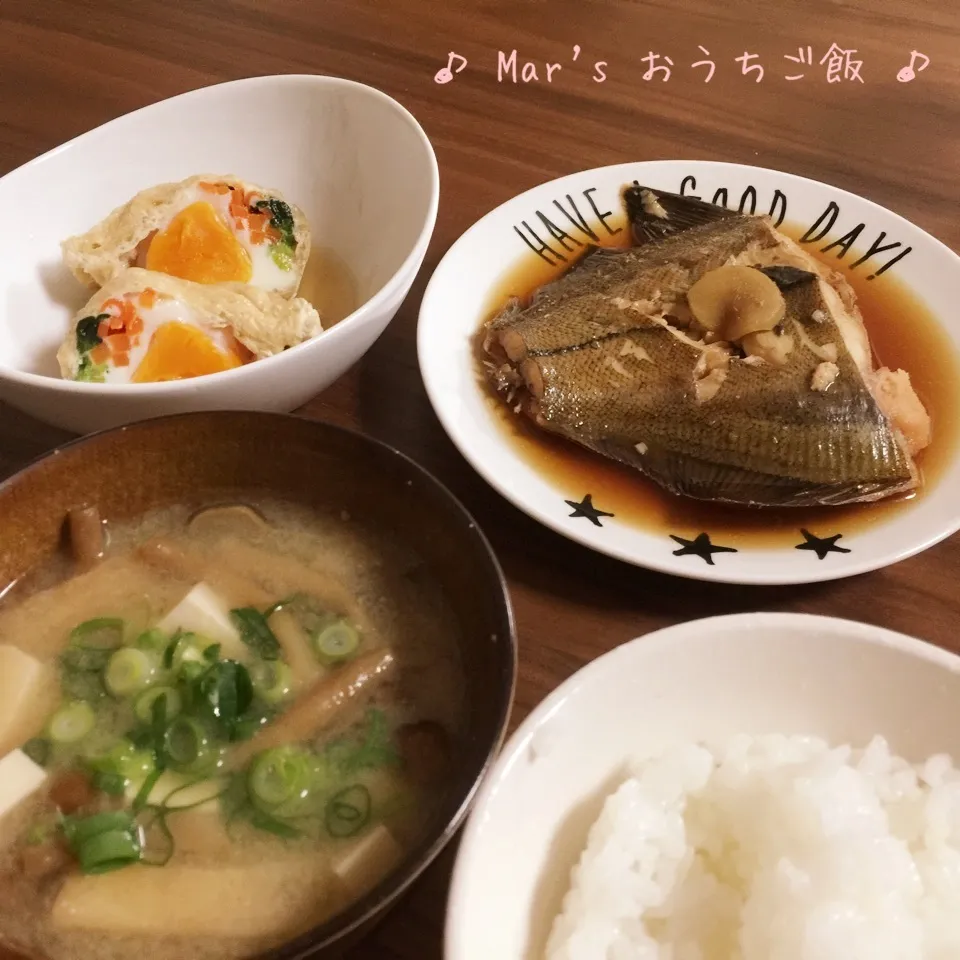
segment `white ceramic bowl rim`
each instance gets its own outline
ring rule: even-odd
[[[362,314],[374,312],[393,297],[413,264],[421,258],[429,244],[437,216],[439,201],[439,169],[434,149],[423,128],[410,111],[388,94],[369,85],[342,78],[318,74],[278,74],[251,77],[209,85],[146,105],[85,132],[8,172],[0,180],[4,180],[40,163],[76,144],[99,135],[116,124],[162,103],[184,103],[214,89],[239,88],[270,83],[276,84],[314,82],[318,85],[355,90],[389,105],[410,125],[424,148],[428,160],[431,185],[429,206],[425,214],[415,245],[388,281],[371,297],[367,299],[342,320],[313,338],[278,354],[256,361],[257,370],[269,364],[278,376],[282,375],[280,365],[293,352],[302,353],[322,342],[347,336],[354,320]],[[160,396],[181,392],[188,381],[175,381],[147,384],[103,384],[71,381],[11,368],[2,368],[2,376],[9,380],[64,392],[120,396],[130,393]],[[239,379],[249,372],[251,365],[205,375],[202,380],[222,382]]]
[[[522,759],[536,733],[579,687],[590,684],[593,679],[616,671],[620,661],[628,663],[642,643],[648,656],[676,644],[693,630],[703,633],[752,629],[764,624],[772,632],[795,632],[841,631],[852,641],[893,649],[960,675],[960,656],[930,642],[886,628],[848,619],[814,614],[774,612],[753,612],[715,616],[682,622],[628,640],[584,665],[544,698],[519,725],[507,741],[473,801],[473,807],[463,831],[448,893],[444,933],[444,957],[456,960],[466,955],[459,931],[462,913],[468,908],[464,893],[473,864],[475,847],[486,824],[485,809]]]

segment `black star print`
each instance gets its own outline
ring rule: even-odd
[[[613,517],[614,514],[599,510],[593,506],[591,494],[587,494],[581,502],[577,502],[565,500],[566,504],[574,509],[573,513],[568,516],[573,518],[582,517],[588,518],[595,526],[602,527],[599,517]]]
[[[837,540],[842,538],[842,534],[838,534],[825,538],[820,538],[815,536],[805,529],[800,529],[805,541],[806,542],[796,545],[795,549],[802,550],[810,550],[816,552],[818,559],[823,560],[829,552],[850,553],[850,549],[837,546]]]
[[[694,555],[699,556],[710,565],[714,565],[712,553],[729,552],[739,552],[734,548],[712,545],[708,533],[701,533],[693,540],[689,540],[670,534],[672,540],[682,545],[680,549],[673,551],[673,556]]]

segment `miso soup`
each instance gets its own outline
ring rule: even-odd
[[[464,688],[455,617],[425,566],[405,547],[346,516],[324,516],[275,502],[160,511],[134,527],[104,529],[95,510],[70,517],[73,552],[8,589],[0,602],[0,943],[31,956],[60,960],[148,957],[154,960],[252,957],[336,915],[385,878],[424,835],[442,802],[462,729]]]

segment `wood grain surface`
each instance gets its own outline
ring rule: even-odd
[[[794,588],[745,588],[675,580],[597,556],[540,527],[491,491],[467,466],[439,427],[420,382],[415,349],[417,310],[425,284],[447,248],[479,217],[516,194],[549,179],[593,166],[645,159],[711,159],[769,166],[824,180],[890,207],[960,251],[956,176],[960,166],[960,4],[938,0],[649,0],[393,0],[389,3],[352,0],[156,0],[2,0],[0,18],[0,174],[82,132],[146,104],[213,82],[285,71],[332,74],[376,85],[406,105],[423,124],[439,156],[442,194],[436,232],[421,274],[395,321],[361,363],[304,409],[307,415],[362,429],[415,457],[459,495],[490,537],[509,578],[522,648],[514,726],[558,683],[600,653],[645,632],[695,616],[764,609],[815,612],[869,621],[960,650],[960,539],[955,538],[892,568],[846,581]],[[372,936],[351,954],[352,960],[437,960],[441,957],[444,905],[454,852],[452,847]],[[66,437],[0,405],[0,476],[5,476]],[[862,81],[828,82],[820,60],[833,44],[857,51]],[[538,64],[538,82],[497,81],[498,50]],[[648,52],[671,57],[672,77],[645,80]],[[433,80],[452,50],[469,61],[447,85]],[[916,49],[931,63],[908,84],[895,79]],[[756,53],[765,77],[744,76],[735,58]],[[802,66],[784,58],[810,45],[813,64]],[[707,58],[717,65],[710,83],[693,63]],[[605,61],[603,83],[593,80],[595,62]],[[545,63],[564,64],[547,84]]]

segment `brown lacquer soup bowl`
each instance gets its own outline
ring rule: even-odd
[[[86,437],[56,450],[0,485],[0,960],[142,957],[175,959],[339,957],[374,925],[444,848],[463,820],[505,734],[516,677],[516,646],[508,590],[490,546],[467,512],[439,482],[395,449],[347,430],[291,416],[242,412],[208,412],[160,418]]]

